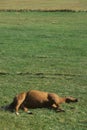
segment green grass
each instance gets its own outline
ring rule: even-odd
[[[2,0],[4,1],[0,0],[0,9],[28,9],[35,10],[39,9],[44,10],[51,10],[49,9],[53,10],[60,9],[58,10],[64,9],[79,10],[87,10],[87,0]]]
[[[67,105],[67,104],[62,105],[66,112],[64,113],[56,113],[52,110],[44,109],[36,109],[30,110],[35,114],[29,115],[21,111],[19,117],[12,113],[5,111],[0,111],[0,130],[64,130],[68,129],[69,130],[87,130],[87,105],[86,101],[87,97],[87,13],[85,12],[74,13],[72,12],[66,13],[62,12],[4,12],[0,12],[0,106],[8,104],[12,101],[12,99],[17,93],[31,89],[37,89],[57,93],[61,96],[68,96],[70,95],[78,98],[79,102],[76,104],[71,104]],[[75,109],[70,109],[73,107]]]

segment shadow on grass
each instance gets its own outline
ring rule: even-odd
[[[31,9],[0,9],[0,12],[87,12],[87,10],[79,10],[65,9],[45,9],[47,10],[43,9],[35,9],[37,10],[33,9],[35,10]]]

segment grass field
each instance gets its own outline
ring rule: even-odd
[[[19,116],[17,116],[13,113],[6,111],[0,111],[0,130],[68,130],[87,130],[87,12],[77,12],[79,13],[71,12],[14,12],[0,12],[0,106],[8,104],[12,101],[12,99],[17,93],[31,89],[37,89],[57,93],[61,96],[68,96],[70,95],[78,98],[79,102],[75,104],[63,104],[62,106],[66,112],[64,113],[56,113],[52,110],[44,109],[36,109],[30,110],[35,114],[29,115],[21,111]]]
[[[54,10],[58,9],[59,10],[64,9],[79,10],[87,10],[87,0],[2,0],[4,1],[0,0],[0,9],[18,9],[16,10],[20,9],[24,9],[39,10],[37,9],[46,10]]]

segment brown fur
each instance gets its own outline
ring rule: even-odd
[[[18,112],[19,108],[23,109],[24,111],[28,112],[28,108],[40,108],[44,107],[49,108],[53,108],[58,111],[65,111],[60,108],[60,104],[65,102],[67,103],[71,102],[75,102],[79,101],[75,98],[71,97],[63,97],[65,98],[60,97],[56,94],[55,93],[51,93],[35,90],[29,90],[31,91],[21,93],[17,95],[16,96],[13,101],[9,106],[8,109],[15,109],[16,113],[16,114],[20,114]]]

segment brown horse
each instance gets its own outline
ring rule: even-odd
[[[64,110],[60,108],[60,104],[63,103],[77,102],[78,100],[78,99],[71,97],[60,97],[56,94],[55,93],[51,93],[35,90],[29,90],[31,91],[21,93],[15,96],[15,98],[14,98],[12,103],[8,106],[7,105],[6,109],[11,110],[15,110],[17,115],[19,115],[18,111],[19,109],[20,108],[24,110],[25,112],[29,112],[28,109],[29,108],[41,108],[43,107],[48,108],[52,108],[56,110],[57,111],[64,111]]]

